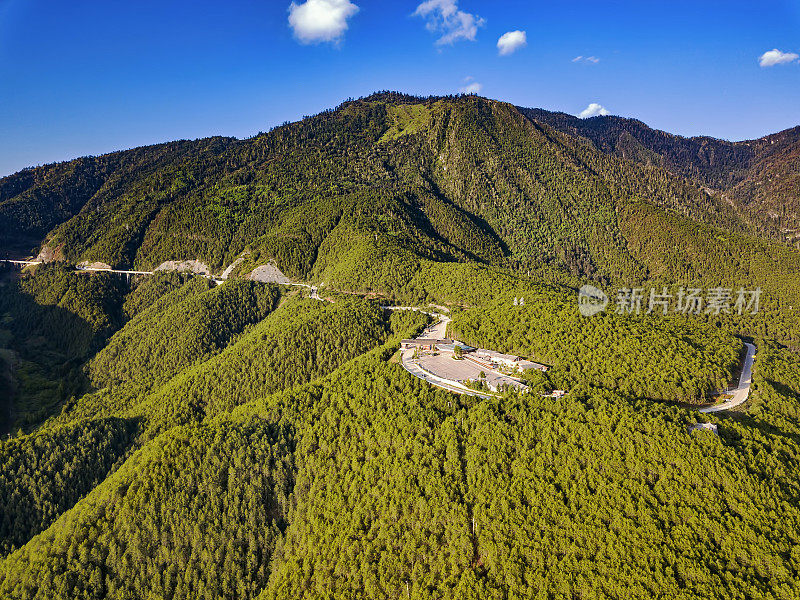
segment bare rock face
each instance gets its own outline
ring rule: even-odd
[[[247,279],[264,283],[270,283],[287,284],[292,283],[292,280],[285,276],[274,263],[269,263],[269,264],[258,266],[247,276]]]
[[[89,261],[83,261],[76,266],[84,269],[92,269],[111,270],[112,268],[110,265],[102,262],[94,262],[90,263]]]
[[[64,259],[61,246],[55,248],[45,245],[41,249],[35,260],[43,262],[49,262],[60,261]]]
[[[201,275],[211,275],[211,271],[208,266],[196,259],[190,259],[192,260],[174,261],[165,261],[154,270],[157,271],[171,271],[188,272]]]

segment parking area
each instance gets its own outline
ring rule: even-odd
[[[502,386],[510,386],[525,390],[526,386],[510,377],[484,369],[470,360],[456,360],[449,354],[429,355],[420,357],[418,363],[424,370],[444,379],[465,383],[469,380],[478,380],[481,372],[485,374],[485,380],[490,389],[495,390]]]

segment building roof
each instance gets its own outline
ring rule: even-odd
[[[493,350],[481,349],[476,349],[475,354],[480,356],[484,356],[493,360],[506,361],[514,362],[521,358],[515,355],[504,354]]]
[[[456,346],[460,347],[463,350],[469,352],[475,349],[458,341],[454,341],[453,343],[438,343],[436,344],[439,349],[445,351],[454,351]]]

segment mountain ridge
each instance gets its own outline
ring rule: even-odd
[[[780,257],[782,272],[798,272],[800,263],[794,253],[770,248],[780,236],[770,218],[759,218],[729,193],[709,188],[709,178],[729,180],[739,190],[755,181],[729,168],[755,157],[749,147],[714,140],[714,150],[688,161],[686,169],[705,173],[698,181],[669,166],[680,156],[698,154],[697,141],[652,130],[637,121],[608,117],[584,120],[470,95],[419,98],[392,91],[346,101],[338,107],[245,140],[215,137],[154,146],[41,168],[0,180],[0,236],[40,236],[46,257],[148,270],[168,261],[200,260],[217,273],[235,263],[231,276],[243,277],[260,265],[274,264],[288,276],[357,291],[431,297],[431,291],[415,287],[420,263],[478,263],[562,281],[587,278],[602,282],[636,282],[658,277],[671,282],[710,276],[729,280],[742,272],[724,263],[743,265],[747,281],[762,282],[764,276],[753,277],[746,250]],[[760,146],[762,163],[775,153],[782,161],[770,162],[778,176],[774,189],[793,189],[794,130],[788,130]],[[647,251],[666,227],[682,241],[673,249],[662,247],[657,255]],[[733,236],[743,249],[714,247],[705,240]],[[688,255],[711,251],[710,261],[687,261],[682,246],[692,248]],[[667,139],[685,144],[663,150],[656,142]]]
[[[530,116],[513,105],[472,96],[417,98],[390,93],[357,100],[248,140],[211,139],[142,149],[132,154],[66,164],[0,185],[0,234],[28,234],[53,260],[17,271],[0,269],[0,359],[13,380],[13,437],[1,439],[0,596],[16,600],[85,599],[427,598],[460,599],[548,597],[614,599],[755,597],[776,600],[800,595],[800,354],[800,254],[707,186],[650,162],[662,159],[630,135],[624,147],[640,153],[627,158]],[[526,356],[550,368],[523,373],[527,394],[509,390],[487,398],[449,393],[406,371],[397,355],[402,340],[423,334],[433,310],[450,312],[448,335],[479,347]],[[647,312],[647,288],[669,293],[762,288],[760,312]],[[744,337],[758,345],[750,399],[733,414],[700,414],[738,374]],[[201,258],[213,273],[227,270],[225,282],[161,271],[128,279],[109,272],[79,272],[69,264],[86,261],[144,268]],[[580,314],[577,288],[589,281],[609,294],[608,310],[593,316]],[[319,290],[243,281],[264,264]],[[643,292],[641,312],[615,311],[618,292]],[[433,347],[430,357],[454,365],[445,349]],[[389,304],[423,310],[387,310]]]
[[[605,152],[638,162],[657,165],[709,187],[713,193],[730,202],[754,225],[760,226],[768,236],[794,244],[799,239],[800,221],[800,125],[755,139],[732,142],[707,136],[684,137],[651,128],[639,120],[613,116],[603,116],[581,119],[567,114],[536,109],[519,108],[522,112],[536,120],[547,123],[559,130],[586,138]]]

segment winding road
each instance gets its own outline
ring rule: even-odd
[[[733,391],[731,399],[722,403],[706,407],[700,409],[699,412],[704,413],[709,413],[718,412],[734,408],[744,403],[748,398],[752,381],[752,369],[757,346],[751,343],[745,343],[747,351],[740,376],[737,388]]]
[[[747,342],[745,344],[747,351],[737,388],[733,390],[731,399],[721,403],[699,409],[700,413],[713,413],[732,409],[741,405],[748,399],[752,380],[752,370],[756,349],[754,344]],[[467,387],[442,379],[424,371],[413,359],[413,350],[407,350],[402,353],[402,365],[409,373],[438,387],[461,394],[468,394],[483,397],[489,397]],[[382,306],[387,310],[409,310],[422,312],[440,320],[428,327],[418,337],[445,339],[447,326],[451,319],[446,316],[417,307],[409,306]],[[102,272],[126,275],[153,275],[153,272],[85,267],[77,267],[76,272]],[[44,261],[0,259],[0,262],[23,266],[40,264]],[[289,283],[288,285],[310,288],[311,298],[323,300],[318,294],[316,287],[305,283]],[[218,285],[226,280],[208,275],[200,275],[212,280]]]

